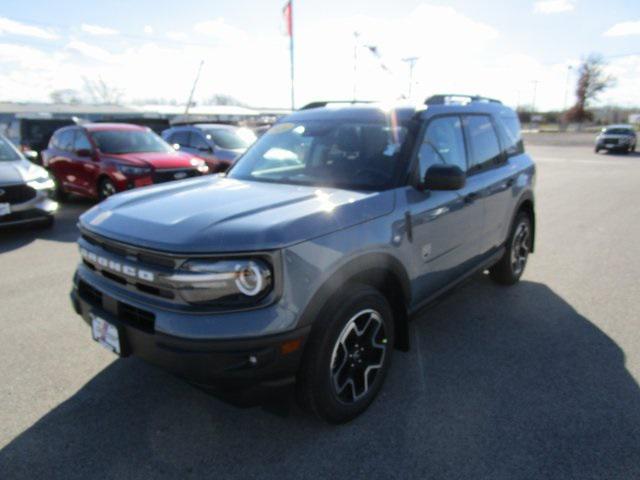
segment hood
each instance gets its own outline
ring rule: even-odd
[[[336,189],[242,181],[219,176],[206,176],[199,178],[139,189],[115,195],[82,215],[80,219],[82,227],[105,237],[142,247],[176,253],[215,253],[266,250],[284,247],[355,225],[391,212],[394,206],[394,191],[378,192],[358,192]]]
[[[43,168],[23,159],[11,161],[0,161],[0,185],[19,184],[29,181],[34,178],[46,175],[46,172]]]
[[[232,162],[238,157],[246,151],[246,148],[236,149],[224,149],[216,146],[215,153],[216,157],[221,160],[228,161]]]
[[[192,168],[191,160],[194,156],[179,152],[145,152],[137,153],[109,154],[108,156],[119,161],[124,161],[136,165],[150,165],[157,169],[188,168]]]

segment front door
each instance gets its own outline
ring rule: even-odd
[[[406,192],[406,199],[411,229],[411,256],[413,260],[414,286],[413,294],[417,304],[454,280],[477,264],[482,248],[478,241],[483,229],[484,210],[478,185],[473,180],[457,191],[422,191],[409,186]],[[422,135],[418,152],[419,178],[423,179],[427,170],[431,165],[445,163],[459,166],[463,171],[467,171],[467,155],[461,117],[454,115],[436,117],[430,120]]]

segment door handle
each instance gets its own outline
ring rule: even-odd
[[[479,197],[479,193],[477,192],[471,192],[464,197],[464,202],[468,204],[472,203]]]

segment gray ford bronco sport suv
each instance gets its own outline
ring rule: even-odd
[[[496,282],[510,286],[519,280],[534,244],[534,163],[524,151],[516,113],[497,101],[480,97],[438,95],[429,98],[421,108],[360,103],[316,102],[282,119],[240,157],[226,175],[200,177],[117,194],[81,216],[79,247],[82,260],[75,275],[71,297],[74,308],[91,327],[94,339],[121,356],[135,355],[200,385],[237,389],[281,386],[295,382],[299,402],[327,422],[345,422],[365,411],[381,389],[395,349],[409,349],[408,320],[422,307],[475,272],[487,270]]]

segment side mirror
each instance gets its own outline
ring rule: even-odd
[[[76,151],[76,155],[79,157],[91,157],[92,155],[92,151],[89,149],[80,149]]]
[[[423,183],[424,188],[430,190],[458,190],[464,187],[466,180],[466,175],[461,168],[455,165],[443,165],[437,164],[428,168]]]

